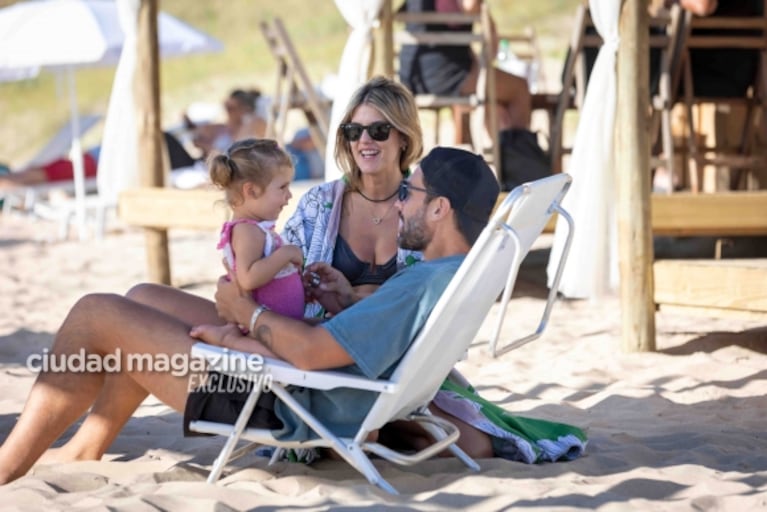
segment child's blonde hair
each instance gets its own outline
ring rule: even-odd
[[[239,140],[232,144],[225,153],[221,153],[214,156],[209,160],[209,174],[212,183],[226,192],[227,203],[232,204],[241,200],[241,184],[245,182],[252,182],[264,190],[275,176],[284,169],[292,169],[292,161],[286,151],[279,147],[276,141],[269,139],[251,139]]]

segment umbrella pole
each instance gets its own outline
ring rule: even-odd
[[[67,66],[67,76],[70,100],[72,135],[70,158],[73,164],[73,173],[75,193],[75,213],[79,239],[83,241],[86,237],[85,214],[85,199],[84,166],[83,153],[79,133],[79,111],[77,103],[77,98],[76,85],[73,67]]]

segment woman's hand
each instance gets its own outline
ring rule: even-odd
[[[352,286],[342,273],[325,262],[316,262],[307,266],[303,275],[304,286],[309,299],[318,301],[328,313],[335,314],[345,309],[358,300]]]

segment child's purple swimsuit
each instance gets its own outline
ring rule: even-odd
[[[299,270],[294,264],[289,264],[279,271],[271,281],[256,289],[251,292],[254,299],[271,310],[286,316],[300,319],[304,317],[305,298],[303,284]],[[251,219],[238,219],[231,221],[227,221],[222,227],[220,240],[217,246],[218,249],[222,249],[232,271],[236,270],[236,259],[231,244],[231,233],[234,226],[240,223],[246,223],[256,225],[265,232],[264,258],[268,256],[284,244],[283,240],[275,230],[273,221],[258,221]]]

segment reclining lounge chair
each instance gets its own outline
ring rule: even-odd
[[[559,205],[571,183],[567,174],[557,175],[521,185],[511,192],[496,211],[435,306],[421,331],[388,380],[374,380],[331,371],[302,371],[283,361],[267,359],[263,371],[256,374],[244,371],[248,355],[201,343],[194,345],[192,354],[206,359],[211,370],[258,381],[267,373],[272,377],[271,391],[302,418],[318,438],[299,442],[284,442],[275,438],[269,430],[244,428],[261,393],[261,386],[256,385],[234,425],[195,420],[190,425],[191,431],[229,436],[215,463],[207,480],[212,483],[218,479],[228,461],[247,452],[252,446],[233,451],[240,438],[257,443],[286,448],[331,448],[375,485],[391,493],[397,492],[381,475],[366,453],[371,453],[398,464],[412,465],[448,449],[474,471],[480,467],[455,444],[459,436],[459,430],[449,422],[430,414],[427,407],[455,364],[464,356],[490,309],[504,288],[513,288],[520,264],[554,212],[569,217]],[[286,386],[298,386],[316,389],[347,387],[370,391],[379,395],[353,438],[340,438],[330,431],[290,395]],[[416,453],[401,453],[375,442],[367,442],[368,434],[395,420],[407,420],[419,423],[436,439],[432,445]]]

